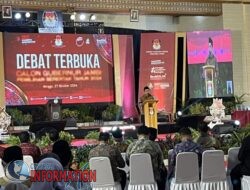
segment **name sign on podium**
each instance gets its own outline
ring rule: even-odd
[[[145,117],[144,120],[145,118],[145,124],[147,127],[151,127],[157,129],[158,129],[157,116],[157,106],[156,106],[158,102],[158,100],[147,100],[143,102],[143,109]]]

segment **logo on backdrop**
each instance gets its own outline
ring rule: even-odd
[[[6,166],[5,170],[6,176],[9,180],[14,181],[25,181],[29,179],[30,173],[30,169],[28,165],[24,162],[21,160],[17,160],[15,161],[10,163]]]
[[[39,33],[63,33],[62,13],[57,11],[39,11],[38,14],[38,20],[40,25],[39,29]]]
[[[152,42],[152,46],[154,50],[160,50],[161,48],[161,41],[158,39],[154,39]]]

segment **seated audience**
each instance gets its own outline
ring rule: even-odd
[[[206,123],[204,123],[199,127],[200,135],[197,139],[193,140],[203,148],[203,150],[215,149],[219,147],[218,141],[213,137],[209,134],[209,128]]]
[[[23,160],[23,158],[22,149],[18,146],[13,146],[6,148],[4,151],[2,161],[3,165],[5,166],[11,162],[18,160]]]
[[[35,145],[31,143],[30,142],[30,137],[29,133],[25,131],[26,132],[22,132],[19,136],[19,137],[21,144],[20,146],[22,150],[23,155],[29,155],[33,157],[34,163],[37,163],[39,158],[41,154],[39,147],[38,147]]]
[[[112,131],[112,134],[114,141],[113,147],[114,145],[121,153],[125,153],[127,149],[128,145],[129,144],[127,144],[122,140],[124,140],[123,137],[122,130],[121,132],[120,128],[115,129],[117,130]]]
[[[72,156],[73,158],[72,154],[71,149],[67,141],[63,140],[60,140],[58,141],[53,144],[52,153],[56,154],[60,158],[62,166],[64,167],[62,168],[68,169],[69,167],[70,162],[72,161]]]
[[[236,190],[241,190],[241,177],[242,179],[243,175],[250,176],[250,135],[243,139],[243,141],[238,154],[238,158],[240,162],[240,164],[236,165],[232,170],[230,174],[232,183],[233,185],[233,189]]]
[[[166,180],[165,175],[167,173],[167,169],[164,165],[163,159],[163,155],[161,150],[155,143],[150,140],[149,139],[149,130],[146,126],[143,126],[139,127],[137,132],[138,136],[138,140],[130,144],[127,150],[126,155],[126,161],[129,165],[129,160],[131,155],[137,153],[146,153],[150,154],[151,158],[154,175],[155,181],[157,182],[158,188],[159,189],[165,189],[165,184]],[[161,174],[163,173],[164,175]]]
[[[126,174],[123,170],[119,170],[117,167],[121,168],[125,167],[125,163],[123,159],[121,154],[117,148],[110,145],[109,144],[110,137],[109,133],[107,133],[101,132],[99,136],[99,141],[100,141],[99,145],[92,149],[89,154],[89,160],[93,157],[108,157],[110,160],[111,165],[114,179],[114,181],[119,182],[120,182],[123,190],[125,189],[126,183]]]
[[[174,177],[174,173],[175,169],[176,161],[177,154],[183,152],[194,152],[198,154],[199,164],[201,166],[202,155],[203,151],[201,147],[196,143],[192,141],[192,135],[191,131],[188,127],[184,127],[179,130],[179,133],[181,137],[181,143],[180,143],[176,145],[175,146],[172,153],[171,158],[169,162],[169,173],[168,177],[169,179],[173,177]]]
[[[30,190],[66,190],[64,181],[56,181],[52,180],[48,181],[44,180],[46,181],[36,181],[32,183]],[[49,157],[42,159],[38,164],[36,169],[39,173],[39,170],[46,170],[59,171],[63,170],[63,168],[61,164],[57,159]],[[49,153],[48,155],[50,155]]]

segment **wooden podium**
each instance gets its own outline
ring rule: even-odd
[[[214,82],[215,66],[211,65],[205,65],[207,66],[203,66],[203,71],[205,75],[205,80],[206,96],[207,98],[212,97],[214,97],[215,91],[216,90],[215,87]]]
[[[157,107],[156,107],[158,100],[147,100],[143,102],[143,107],[145,124],[147,127],[151,127],[157,129],[158,129],[157,116]]]

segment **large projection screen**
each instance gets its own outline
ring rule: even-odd
[[[227,30],[221,31],[206,31],[188,32],[187,35],[188,60],[189,94],[189,98],[201,98],[224,97],[228,97],[233,96],[234,91],[233,84],[232,54],[232,47],[231,32]]]
[[[82,103],[105,102],[114,102],[113,70],[112,40],[110,35],[60,34],[35,34],[13,33],[4,33],[4,56],[5,78],[5,91],[6,105],[29,105],[46,104],[49,99],[62,99],[62,103]]]

